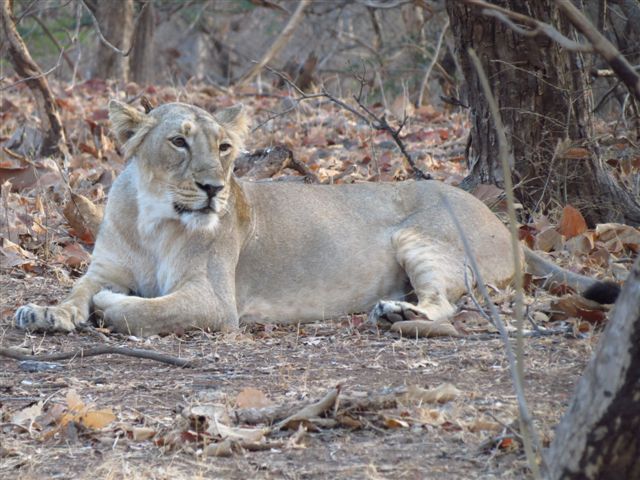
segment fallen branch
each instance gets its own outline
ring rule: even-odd
[[[313,418],[317,417],[329,409],[333,407],[337,400],[340,392],[341,386],[339,385],[332,389],[321,399],[317,402],[306,406],[297,412],[291,415],[280,422],[273,428],[277,430],[289,428],[294,424],[296,429],[301,421],[309,420]]]
[[[67,155],[66,138],[55,100],[47,81],[45,74],[31,56],[29,51],[18,31],[13,16],[13,3],[9,0],[2,0],[0,4],[0,22],[5,33],[4,38],[6,39],[8,52],[13,66],[17,74],[25,81],[36,100],[43,136],[42,143],[39,148],[39,154],[43,156],[54,155]],[[56,67],[61,63],[62,51]]]
[[[74,351],[40,355],[29,355],[18,352],[16,349],[0,347],[0,356],[6,357],[21,361],[37,361],[48,362],[71,359],[88,357],[107,354],[114,354],[138,358],[153,360],[158,362],[186,368],[192,368],[196,366],[196,360],[190,359],[183,359],[168,355],[148,350],[140,349],[133,349],[125,347],[107,346],[96,346],[98,347],[84,348]]]

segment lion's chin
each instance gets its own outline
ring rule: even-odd
[[[189,231],[204,231],[215,232],[219,224],[219,216],[211,210],[205,211],[196,210],[198,211],[185,212],[180,215],[180,220]]]

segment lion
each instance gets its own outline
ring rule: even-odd
[[[448,322],[455,311],[454,303],[467,291],[466,283],[475,281],[466,264],[464,249],[451,215],[443,206],[444,198],[464,229],[484,283],[506,286],[515,274],[508,230],[486,205],[469,193],[437,181],[319,185],[242,181],[234,176],[233,165],[248,132],[248,118],[240,105],[213,114],[188,104],[168,103],[145,113],[113,99],[108,105],[113,131],[123,146],[127,165],[112,186],[88,270],[77,282],[67,298],[56,306],[24,305],[15,312],[15,324],[18,328],[69,332],[86,323],[94,308],[112,331],[143,336],[193,329],[233,332],[242,324],[259,322],[292,323],[316,321],[353,313],[370,312],[373,321],[392,323],[418,318],[435,323]],[[523,251],[519,251],[515,261],[523,262]]]

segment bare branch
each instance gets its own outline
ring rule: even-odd
[[[357,0],[357,3],[368,8],[375,9],[391,9],[399,7],[406,4],[413,3],[413,0],[390,0],[384,1],[362,0]]]
[[[43,355],[27,355],[10,348],[0,347],[0,356],[2,356],[22,361],[55,361],[88,357],[107,354],[114,354],[138,358],[148,359],[185,368],[191,368],[195,366],[195,360],[183,359],[168,355],[148,350],[111,346],[98,346],[89,348],[83,348],[74,351]]]
[[[520,34],[528,36],[533,36],[539,33],[543,33],[566,49],[573,51],[592,52],[594,48],[590,45],[586,45],[575,42],[564,36],[556,29],[553,26],[530,17],[481,0],[462,0],[464,3],[483,8],[483,14],[495,17],[506,24]],[[509,19],[514,20],[530,27],[533,30],[526,30],[514,24]]]
[[[502,166],[508,209],[514,267],[514,273],[516,289],[515,315],[518,329],[515,371],[512,372],[513,380],[517,385],[515,390],[522,392],[523,397],[520,402],[520,424],[525,452],[534,478],[541,478],[533,447],[541,452],[533,424],[528,414],[526,403],[524,397],[524,347],[522,334],[524,321],[524,310],[523,277],[519,243],[516,227],[516,220],[515,203],[509,158],[510,154],[510,147],[507,139],[497,103],[493,95],[486,75],[479,59],[473,50],[469,49],[468,53],[475,67],[494,122],[499,144],[499,155]],[[477,283],[481,283],[480,278]]]
[[[422,105],[424,92],[427,86],[428,80],[432,70],[436,63],[439,57],[440,52],[444,37],[448,29],[449,25],[449,19],[447,16],[445,23],[439,36],[436,47],[431,60],[425,71],[419,90],[419,96],[415,106],[419,107]]]
[[[369,125],[376,130],[386,131],[391,136],[412,169],[415,177],[419,180],[427,180],[432,178],[430,174],[424,172],[416,165],[414,160],[407,150],[399,135],[406,124],[406,117],[402,122],[398,128],[393,128],[388,122],[385,116],[378,116],[362,103],[361,97],[362,89],[358,96],[354,98],[360,110],[350,105],[331,94],[327,90],[323,89],[321,93],[313,94],[307,94],[301,89],[290,79],[282,73],[268,67],[264,67],[269,71],[279,77],[295,90],[298,95],[294,100],[295,104],[284,111],[274,115],[261,124],[257,128],[261,127],[270,120],[294,110],[299,102],[310,99],[319,98],[326,98],[333,103],[350,112],[358,118]],[[361,82],[365,80],[360,78]]]
[[[607,40],[575,6],[568,0],[555,0],[556,4],[560,9],[568,18],[573,25],[593,44],[593,48],[603,57],[627,87],[637,100],[640,100],[640,76],[634,69],[634,68],[609,40]]]
[[[310,3],[310,0],[301,0],[293,14],[290,18],[287,24],[266,53],[263,55],[262,59],[255,64],[252,68],[239,79],[237,83],[240,85],[247,83],[257,75],[288,42],[299,24],[303,18],[304,11]]]
[[[43,155],[64,155],[68,154],[65,135],[55,100],[49,86],[45,75],[31,56],[23,40],[17,30],[12,11],[12,0],[2,0],[0,7],[0,19],[8,45],[8,50],[15,71],[28,85],[37,102],[39,114],[42,122],[43,138],[39,153]],[[62,63],[60,54],[58,64]]]
[[[118,48],[108,41],[104,36],[102,32],[98,21],[94,13],[91,8],[87,5],[86,0],[80,0],[89,14],[95,27],[98,34],[100,40],[102,44],[106,46],[116,53],[121,55],[125,57],[129,56],[134,46],[134,42],[131,40],[129,47],[126,51]],[[134,23],[133,31],[135,31],[138,23],[145,9],[150,2],[145,2],[142,7]]]

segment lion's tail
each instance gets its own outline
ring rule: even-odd
[[[620,286],[614,282],[608,281],[601,281],[579,274],[570,271],[560,267],[529,249],[525,247],[524,252],[529,271],[536,276],[547,277],[542,288],[548,288],[554,283],[567,285],[577,290],[584,297],[602,304],[611,304],[615,302],[620,292]]]

